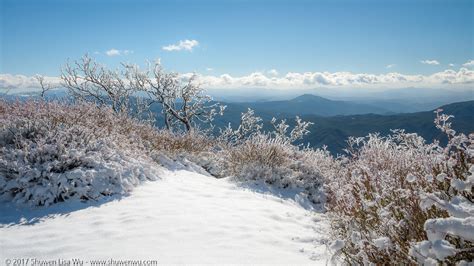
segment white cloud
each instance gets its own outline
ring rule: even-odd
[[[463,66],[467,67],[471,67],[474,66],[474,60],[471,60],[463,64]]]
[[[264,74],[260,72],[256,72],[243,76],[232,76],[229,74],[224,74],[219,76],[207,75],[198,75],[199,82],[206,88],[250,88],[259,87],[271,89],[311,88],[324,87],[359,88],[363,87],[370,88],[398,88],[408,86],[426,87],[441,86],[461,86],[474,83],[474,71],[462,67],[459,71],[447,70],[429,75],[407,75],[399,73],[375,74],[343,72],[306,72],[302,73],[294,72],[290,72],[283,76],[279,77]],[[187,77],[191,73],[187,73],[182,76]]]
[[[451,66],[449,67],[454,67],[456,65],[452,63],[451,63],[447,65]]]
[[[200,43],[196,40],[182,40],[177,44],[172,44],[167,46],[163,46],[162,49],[166,51],[182,51],[180,50],[192,51],[194,47],[198,46],[199,44]]]
[[[206,71],[213,71],[215,69],[208,67],[207,66]]]
[[[106,50],[106,54],[109,56],[116,56],[120,55],[120,51],[116,49],[111,49],[107,51]]]
[[[115,49],[111,49],[105,52],[107,56],[114,56],[127,55],[132,54],[135,52],[131,50],[121,50]]]
[[[279,74],[279,73],[276,69],[272,69],[266,72],[268,73],[268,74],[272,76],[278,76]]]
[[[17,75],[5,74],[0,74],[0,89],[34,89],[40,87],[38,82],[34,76]],[[45,82],[55,87],[60,85],[61,81],[59,77],[49,77],[45,76]]]
[[[438,65],[440,64],[439,61],[435,60],[422,60],[419,62],[423,64],[434,65]]]
[[[378,89],[412,87],[465,87],[474,85],[474,70],[466,68],[461,68],[457,71],[449,69],[429,75],[408,75],[394,72],[383,74],[357,73],[347,72],[289,72],[284,75],[276,76],[259,72],[250,73],[249,75],[239,76],[233,76],[229,74],[215,75],[197,74],[198,82],[200,82],[204,88],[223,89],[232,88],[256,88],[279,89],[299,89],[325,87],[326,88],[348,88],[352,89],[361,88],[371,88]],[[0,88],[23,89],[30,89],[39,87],[36,80],[32,77],[21,75],[0,74]],[[56,77],[46,77],[46,80],[54,85],[60,84],[60,79]],[[185,80],[192,76],[194,73],[182,73],[181,78]]]
[[[395,66],[397,65],[395,64],[390,64],[385,66],[387,67],[385,68],[389,69],[394,67]]]

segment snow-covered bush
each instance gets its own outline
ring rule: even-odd
[[[223,145],[220,155],[221,168],[224,172],[223,176],[230,175],[240,181],[262,181],[269,185],[281,188],[300,188],[305,190],[310,200],[314,202],[321,202],[322,167],[331,168],[335,162],[326,150],[315,150],[292,144],[296,140],[300,139],[310,131],[306,130],[311,124],[303,121],[297,117],[295,127],[287,134],[289,127],[284,120],[277,122],[275,118],[271,122],[275,130],[271,132],[262,132],[261,119],[254,114],[253,110],[249,109],[246,113],[242,113],[240,126],[235,130],[229,127],[222,131],[221,138]]]
[[[258,134],[249,138],[237,145],[225,150],[224,162],[226,165],[227,173],[240,181],[262,181],[269,185],[281,188],[300,188],[305,190],[310,200],[316,203],[321,203],[321,196],[322,174],[324,165],[332,165],[334,161],[327,151],[323,150],[302,149],[299,147],[287,142],[283,139],[266,134]]]
[[[222,145],[220,145],[220,141],[211,136],[208,131],[202,131],[198,129],[194,129],[188,132],[182,132],[166,130],[167,129],[159,130],[157,129],[155,138],[153,136],[153,142],[151,156],[156,161],[164,166],[170,166],[170,164],[196,164],[191,168],[201,167],[202,170],[215,177],[224,177],[225,171],[221,168],[223,159],[221,155]]]
[[[166,130],[161,130],[155,129],[157,137],[153,137],[153,150],[158,151],[166,152],[173,157],[177,155],[181,155],[185,153],[189,155],[194,154],[198,154],[202,152],[207,152],[213,150],[216,144],[216,142],[211,136],[207,135],[207,132],[200,131],[197,129],[187,132],[182,132]],[[148,136],[147,139],[151,139]]]
[[[435,264],[442,262],[451,264],[474,259],[474,210],[472,186],[474,182],[474,135],[466,136],[452,131],[449,121],[450,116],[443,115],[438,112],[435,121],[436,126],[448,135],[449,141],[446,147],[442,147],[439,143],[427,144],[421,137],[398,130],[388,137],[372,134],[365,138],[350,138],[349,143],[349,156],[340,159],[343,169],[339,174],[327,179],[326,188],[334,238],[337,239],[331,247],[337,258],[341,258],[350,263],[369,264],[367,263],[384,264],[396,262],[402,264]]]
[[[39,101],[13,102],[0,101],[0,195],[2,199],[33,205],[48,205],[73,198],[81,200],[96,199],[102,196],[126,192],[141,181],[156,178],[156,169],[147,153],[152,148],[153,140],[145,137],[154,131],[151,127],[122,115],[115,113],[109,108],[83,103],[72,105]]]

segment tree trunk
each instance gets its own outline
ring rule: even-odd
[[[188,131],[189,133],[192,129],[191,125],[189,121],[185,120],[186,121],[183,121],[185,125],[187,133]]]
[[[164,120],[165,124],[167,130],[171,130],[170,119],[167,112],[163,112],[164,116]]]

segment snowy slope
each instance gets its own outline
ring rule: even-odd
[[[160,263],[218,263],[313,264],[325,263],[328,256],[325,244],[328,225],[324,215],[309,211],[291,199],[279,197],[253,189],[240,187],[225,179],[217,179],[186,171],[166,172],[161,180],[148,182],[136,188],[130,196],[93,204],[76,203],[58,204],[49,208],[38,210],[17,210],[4,204],[0,206],[0,261],[4,262],[6,258],[70,259],[75,258],[86,259],[156,259]],[[26,223],[19,225],[17,220],[26,215]],[[40,216],[40,220],[30,220]]]

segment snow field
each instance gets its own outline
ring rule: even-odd
[[[25,211],[29,217],[42,216],[41,220],[27,224],[7,224],[21,216],[22,211],[10,206],[3,206],[0,211],[6,215],[0,219],[0,261],[10,258],[65,259],[152,259],[165,264],[201,263],[208,264],[248,263],[257,264],[324,264],[328,256],[326,245],[329,226],[324,215],[304,208],[295,200],[258,192],[252,189],[240,187],[229,179],[218,179],[187,171],[182,170],[173,172],[167,171],[159,181],[147,182],[133,190],[130,196],[110,200],[101,204],[70,202],[62,203],[49,207],[53,212],[46,216],[43,209]]]

